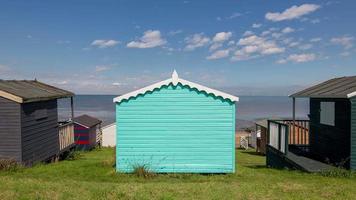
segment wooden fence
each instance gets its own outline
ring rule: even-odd
[[[68,123],[63,123],[59,125],[59,142],[60,152],[73,145],[74,145],[74,126],[73,122],[66,122]]]
[[[283,120],[283,124],[284,123],[288,125],[289,133],[289,144],[298,145],[308,145],[309,143],[309,120]]]

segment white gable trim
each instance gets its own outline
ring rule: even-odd
[[[354,92],[353,92],[347,95],[348,98],[352,98],[352,97],[356,96],[356,91]]]
[[[80,123],[74,121],[75,124],[82,126],[88,129],[89,129],[91,128],[87,126]]]
[[[119,96],[113,99],[113,102],[120,102],[123,100],[138,96],[139,94],[143,94],[149,91],[154,91],[152,90],[160,88],[163,86],[167,86],[172,83],[175,87],[178,83],[180,83],[185,86],[189,86],[190,88],[194,88],[200,91],[203,91],[209,94],[213,94],[214,96],[221,97],[225,99],[229,99],[230,101],[235,102],[239,101],[239,97],[234,96],[220,91],[203,86],[199,84],[195,83],[179,78],[177,73],[174,69],[173,75],[172,73],[172,78],[159,82],[143,88],[126,94],[121,96]]]

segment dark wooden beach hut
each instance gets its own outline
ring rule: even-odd
[[[48,160],[59,156],[59,154],[74,145],[73,126],[69,119],[68,122],[58,122],[57,105],[57,99],[62,98],[71,98],[71,102],[73,102],[74,93],[45,84],[35,80],[0,80],[0,159],[12,159],[25,165],[30,165],[34,163]],[[72,107],[72,116],[73,114],[73,105]]]
[[[74,120],[74,130],[75,142],[77,146],[77,149],[84,150],[89,150],[93,148],[97,145],[101,145],[102,141],[101,136],[102,135],[101,130],[101,125],[102,121],[98,119],[88,115],[80,115],[82,116],[75,117]]]
[[[324,165],[319,165],[317,161],[347,168],[356,169],[356,76],[335,78],[316,85],[291,95],[293,99],[293,120],[288,123],[300,125],[290,129],[282,121],[270,121],[269,126],[269,141],[270,159],[267,152],[267,164],[274,165],[278,163],[283,165],[282,160],[295,164],[295,166],[307,169],[313,169],[317,170],[318,166],[324,169]],[[310,98],[310,112],[308,121],[302,123],[295,119],[295,104],[296,98]],[[300,138],[296,138],[295,134],[302,133],[305,135]]]
[[[264,120],[260,120],[255,123],[256,125],[256,152],[260,153],[264,155],[266,154],[267,135],[268,127],[268,122],[265,118]]]

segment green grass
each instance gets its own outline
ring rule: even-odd
[[[142,178],[132,174],[126,174],[116,173],[112,166],[114,155],[114,149],[101,149],[86,153],[78,160],[68,161],[62,161],[57,163],[35,166],[35,167],[6,172],[0,172],[0,199],[118,199],[354,199],[356,195],[356,178],[340,178],[326,177],[316,174],[309,174],[296,171],[278,170],[265,168],[265,157],[256,155],[251,151],[237,151],[236,155],[237,161],[237,170],[236,174],[218,175],[178,174],[162,174],[149,178]]]

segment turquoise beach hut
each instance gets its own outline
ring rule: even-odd
[[[171,78],[121,96],[114,98],[116,105],[116,169],[120,172],[131,172],[138,167],[143,167],[150,171],[161,173],[235,173],[235,103],[239,98],[195,83],[179,78],[175,70]]]

